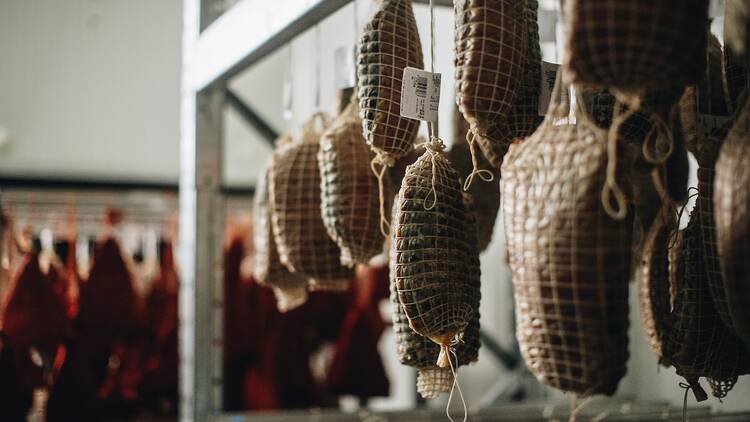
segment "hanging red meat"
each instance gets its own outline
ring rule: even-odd
[[[177,416],[178,350],[178,277],[175,265],[171,241],[164,241],[159,243],[160,271],[151,288],[146,300],[147,319],[150,330],[150,341],[144,377],[140,387],[141,396],[144,405],[152,414],[160,416]]]
[[[244,238],[233,234],[224,255],[224,395],[224,401],[225,411],[243,410],[243,376],[247,363],[248,344],[250,337],[257,335],[249,330],[247,325],[249,320],[246,303],[244,304],[245,292],[240,271],[241,264],[245,255]]]
[[[93,265],[90,272],[88,281],[81,287],[80,298],[80,306],[77,322],[82,334],[87,336],[87,342],[96,347],[110,348],[116,340],[130,340],[142,333],[145,321],[143,303],[134,286],[132,275],[123,258],[119,244],[114,238],[109,237],[96,246]]]
[[[13,421],[25,421],[28,412],[32,404],[32,389],[25,387],[19,371],[18,359],[22,357],[11,348],[6,335],[0,331],[0,414],[4,420]],[[28,362],[28,354],[24,354],[25,358]]]
[[[57,346],[72,335],[72,327],[62,303],[52,289],[52,284],[40,270],[37,253],[29,253],[25,258],[24,264],[16,278],[14,287],[10,294],[3,316],[3,327],[12,346],[20,350],[35,347],[42,353],[54,354]]]
[[[389,384],[378,348],[378,343],[385,326],[379,311],[379,302],[388,297],[389,276],[387,264],[376,267],[360,267],[353,286],[355,298],[344,319],[336,346],[335,356],[326,381],[330,392],[340,395],[352,395],[361,398],[389,396]]]

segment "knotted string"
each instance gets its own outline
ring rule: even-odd
[[[468,191],[472,184],[475,176],[479,176],[480,179],[486,182],[492,182],[494,179],[494,174],[490,171],[486,169],[478,169],[478,160],[475,142],[476,142],[476,132],[478,129],[474,123],[466,135],[466,140],[470,148],[470,151],[472,163],[472,170],[466,179],[463,187],[464,191]]]
[[[380,215],[380,226],[381,234],[386,238],[388,238],[390,232],[391,226],[386,216],[385,203],[385,194],[384,177],[388,167],[392,167],[395,163],[391,160],[381,154],[377,154],[371,161],[371,169],[378,180],[379,201]],[[380,165],[380,170],[376,167]]]
[[[606,213],[612,218],[616,220],[621,220],[625,218],[627,213],[627,199],[623,191],[617,181],[617,163],[618,159],[617,149],[620,129],[623,123],[627,121],[635,112],[636,108],[632,107],[622,112],[622,104],[619,104],[617,116],[613,120],[608,132],[607,147],[607,160],[605,185],[602,191],[601,197],[603,206]],[[615,204],[611,203],[614,195]]]
[[[431,137],[430,141],[424,142],[417,145],[417,147],[424,147],[426,153],[430,155],[432,167],[432,171],[431,190],[425,198],[424,203],[424,209],[427,211],[434,209],[437,204],[436,177],[437,177],[436,164],[436,158],[438,154],[442,154],[445,148],[444,142],[439,137]],[[429,196],[433,195],[433,200],[431,205],[427,206]]]
[[[651,127],[648,132],[642,146],[642,152],[645,159],[652,164],[663,164],[672,155],[674,148],[674,137],[671,130],[659,113],[654,112],[651,116]],[[663,150],[666,150],[661,154],[658,153]],[[658,136],[663,133],[666,136]]]
[[[450,346],[440,346],[448,349],[448,353],[447,356],[450,369],[453,376],[453,382],[446,407],[446,415],[451,422],[455,422],[454,421],[450,414],[450,407],[455,389],[458,389],[459,395],[461,399],[464,413],[463,422],[466,422],[468,417],[468,410],[458,379],[456,371],[450,358],[450,353],[454,356],[456,363],[456,368],[458,365],[458,358],[455,349],[455,345],[463,341],[457,336],[455,337]]]

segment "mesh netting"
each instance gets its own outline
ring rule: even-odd
[[[705,394],[698,383],[698,379],[705,376],[713,381],[720,388],[712,392],[717,397],[722,398],[737,376],[747,373],[750,368],[750,355],[739,339],[732,335],[722,321],[711,297],[704,259],[704,245],[699,218],[701,201],[697,201],[687,228],[678,234],[678,241],[675,247],[678,251],[677,261],[670,264],[670,277],[675,289],[675,296],[673,308],[674,322],[672,333],[667,344],[667,353],[678,374],[684,377],[693,389],[698,400],[705,400]]]
[[[422,51],[416,21],[413,13],[411,0],[384,0],[379,11],[365,27],[359,44],[358,61],[358,94],[361,110],[363,133],[367,142],[386,164],[392,165],[394,161],[411,150],[419,125],[419,121],[399,116],[403,69],[410,66],[421,69],[423,65]]]
[[[671,229],[663,219],[659,218],[654,223],[644,239],[639,268],[637,273],[639,285],[639,304],[641,320],[643,324],[648,344],[657,357],[661,364],[670,360],[665,357],[665,346],[671,331],[671,306],[669,286],[669,258],[668,245]]]
[[[474,216],[476,220],[476,231],[479,250],[484,251],[491,241],[500,205],[500,195],[497,183],[478,182],[480,183],[472,183],[468,191],[473,201]],[[461,177],[461,185],[465,184],[463,176],[471,173],[473,169],[470,147],[463,136],[456,138],[448,154],[449,160]],[[492,170],[495,180],[499,179],[499,171],[495,170],[481,157],[477,157],[480,168]],[[465,122],[460,113],[456,113],[456,122]]]
[[[716,239],[716,227],[714,217],[714,210],[713,197],[715,172],[713,168],[707,167],[698,167],[698,192],[697,201],[700,205],[696,207],[698,220],[700,225],[703,242],[703,256],[706,276],[717,312],[730,330],[734,332],[734,322],[729,310],[728,299],[729,292],[725,288],[721,270]]]
[[[440,346],[428,338],[414,332],[409,324],[409,320],[403,308],[399,302],[395,277],[395,249],[391,247],[390,274],[391,282],[390,287],[393,312],[392,320],[396,339],[398,357],[401,363],[418,369],[417,389],[422,397],[428,399],[435,398],[441,394],[449,392],[453,383],[453,376],[450,368],[441,368],[436,365],[441,350]],[[477,291],[473,305],[476,310],[474,316],[469,323],[453,349],[458,362],[453,364],[455,368],[475,362],[478,358],[478,351],[480,347],[479,324],[479,302],[480,296]],[[480,282],[478,261],[466,279],[470,284],[478,289]],[[394,221],[398,208],[394,202],[393,213]],[[471,233],[469,229],[468,243],[472,243]],[[474,223],[471,217],[466,221],[470,225]],[[465,201],[471,199],[465,194]]]
[[[278,310],[285,312],[301,305],[307,300],[307,279],[297,274],[290,272],[280,261],[273,234],[267,181],[268,177],[268,169],[264,168],[258,179],[254,200],[253,212],[254,224],[253,238],[254,244],[254,261],[253,276],[258,282],[272,287],[276,297]],[[287,143],[279,140],[276,145]]]
[[[454,382],[454,376],[449,368],[442,368],[435,367],[431,368],[427,368],[419,369],[417,373],[417,392],[425,399],[433,399],[439,397],[441,394],[450,392]]]
[[[541,73],[541,52],[539,38],[538,13],[538,0],[526,0],[525,16],[527,33],[526,38],[527,47],[524,56],[523,71],[518,92],[507,119],[507,125],[514,139],[522,139],[531,135],[541,123],[543,119],[538,113]]]
[[[321,176],[321,210],[324,223],[331,238],[335,240],[341,250],[341,264],[352,267],[358,262],[367,263],[374,256],[382,252],[384,240],[380,230],[380,209],[378,180],[371,170],[371,163],[374,155],[367,146],[362,136],[361,125],[356,98],[350,104],[322,137],[318,160]]]
[[[340,262],[340,250],[334,241],[329,237],[321,216],[321,181],[317,158],[320,137],[326,124],[322,124],[323,128],[315,128],[315,121],[321,118],[317,114],[304,125],[300,140],[274,151],[270,173],[269,194],[271,209],[273,230],[280,261],[291,271],[310,278],[310,288],[338,290],[345,289],[353,274],[352,269],[342,266]]]
[[[730,113],[729,103],[725,95],[723,66],[724,56],[720,42],[716,36],[709,32],[708,41],[707,59],[708,63],[705,75],[699,85],[699,109],[700,113],[712,115],[728,116]]]
[[[725,18],[724,25],[724,37],[727,45],[735,51],[739,56],[747,56],[750,43],[750,31],[748,31],[750,23],[750,1],[744,0],[731,0],[726,2]]]
[[[565,15],[569,35],[567,41],[564,65],[572,83],[578,86],[609,87],[626,94],[639,94],[670,86],[682,86],[697,82],[702,78],[705,67],[706,26],[708,15],[708,0],[571,0],[565,2]]]
[[[729,311],[733,319],[736,332],[744,339],[746,344],[750,347],[750,141],[750,106],[746,105],[740,114],[734,126],[730,131],[722,148],[717,162],[714,185],[715,189],[714,196],[716,232],[717,244],[727,297]]]
[[[525,2],[510,0],[455,0],[454,5],[455,18],[454,51],[456,102],[460,111],[468,122],[480,147],[492,164],[500,165],[503,157],[493,158],[495,144],[508,144],[513,138],[505,123],[520,89],[526,56],[528,34]],[[503,130],[490,128],[503,124]]]
[[[472,279],[478,267],[478,251],[475,244],[471,246],[467,232],[475,229],[467,222],[471,217],[467,212],[457,175],[437,144],[431,144],[423,155],[412,165],[408,167],[397,200],[397,212],[393,222],[394,242],[392,259],[399,300],[408,318],[412,329],[447,348],[460,336],[476,313],[475,304],[478,299],[479,290],[477,286],[472,286]]]
[[[628,354],[628,282],[630,271],[632,222],[612,220],[603,209],[601,195],[606,176],[606,134],[588,125],[553,125],[554,116],[566,115],[567,104],[557,104],[554,95],[547,118],[537,131],[523,143],[512,145],[502,168],[501,190],[505,231],[516,301],[517,335],[524,360],[540,382],[584,396],[596,394],[613,394],[625,373]]]
[[[725,47],[723,50],[723,61],[724,89],[728,104],[729,111],[733,111],[741,107],[740,96],[747,87],[749,83],[749,71],[748,66],[738,54],[734,52],[731,48]]]

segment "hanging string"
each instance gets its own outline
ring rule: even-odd
[[[682,410],[683,418],[683,422],[687,422],[688,420],[687,413],[688,393],[691,388],[692,387],[688,384],[684,382],[679,382],[679,387],[684,389],[683,406]]]
[[[430,26],[430,72],[433,73],[435,72],[435,30],[434,9],[433,0],[429,0]],[[430,140],[439,136],[438,131],[438,122],[437,120],[434,122],[428,121],[427,124],[428,132],[428,136]]]
[[[290,41],[287,45],[288,58],[287,56],[287,67],[285,71],[285,74],[283,90],[284,90],[283,95],[284,106],[283,115],[284,119],[288,121],[293,117],[292,105],[293,101],[293,82],[292,77],[293,59],[292,45]]]
[[[472,163],[472,170],[465,180],[463,187],[464,191],[468,191],[472,184],[475,176],[479,176],[482,181],[491,182],[494,180],[494,174],[490,171],[486,169],[478,169],[478,161],[476,147],[476,138],[474,133],[474,129],[470,129],[466,135],[466,140],[469,146]]]
[[[605,184],[602,190],[601,198],[605,212],[612,218],[616,220],[621,220],[625,218],[627,214],[627,199],[617,180],[617,170],[618,154],[617,149],[620,129],[623,123],[627,121],[635,112],[636,108],[631,107],[623,112],[622,109],[623,105],[618,102],[617,115],[608,131],[607,148],[607,156],[606,177]],[[615,202],[613,207],[612,198]]]
[[[593,396],[589,397],[585,399],[580,403],[576,405],[577,397],[574,393],[571,397],[571,403],[570,407],[571,411],[569,422],[576,422],[578,414],[587,406],[589,405],[594,398]]]
[[[457,354],[454,345],[461,340],[456,338],[448,349],[448,353],[447,356],[450,369],[453,376],[453,382],[446,407],[446,415],[451,422],[455,422],[454,421],[450,414],[450,407],[455,389],[457,389],[462,403],[464,416],[463,417],[463,422],[466,422],[468,417],[468,408],[459,383],[456,371],[450,357],[451,353],[454,357],[456,362],[456,368],[459,364]]]
[[[380,226],[381,234],[386,238],[388,238],[390,232],[391,226],[386,216],[385,203],[385,190],[384,181],[385,173],[388,167],[377,155],[371,162],[371,168],[378,181],[380,211]],[[381,165],[380,169],[376,169],[378,165]]]
[[[425,198],[424,203],[424,209],[427,211],[434,209],[437,203],[436,179],[437,175],[436,168],[436,159],[438,154],[442,154],[445,148],[443,140],[436,137],[431,139],[431,141],[426,141],[415,146],[418,147],[425,147],[425,152],[430,155],[432,167],[432,171],[431,190]],[[428,198],[432,195],[433,199],[432,204],[428,206]]]
[[[315,53],[316,57],[315,70],[316,83],[315,88],[315,109],[320,111],[321,97],[321,45],[320,28],[319,24],[315,26]]]

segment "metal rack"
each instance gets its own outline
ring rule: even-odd
[[[241,0],[220,16],[216,17],[217,3],[225,0],[183,0],[183,64],[181,113],[180,209],[180,229],[182,281],[180,288],[180,418],[185,421],[204,420],[220,415],[222,392],[222,317],[223,301],[221,284],[222,255],[221,251],[225,204],[220,185],[223,164],[221,110],[226,103],[232,106],[268,139],[276,134],[254,113],[226,88],[228,81],[352,1],[348,0],[303,0],[287,1]],[[452,0],[434,0],[435,5],[452,7]],[[428,3],[428,0],[416,0],[415,3]]]

